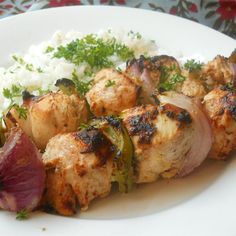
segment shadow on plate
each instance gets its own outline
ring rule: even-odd
[[[236,158],[230,158],[226,161],[220,161],[208,160],[199,168],[187,177],[180,179],[160,180],[154,183],[140,185],[127,194],[123,194],[116,192],[111,193],[110,195],[104,198],[93,201],[86,212],[80,212],[79,210],[77,215],[73,217],[68,217],[69,220],[73,219],[77,220],[77,218],[87,220],[108,220],[133,218],[155,214],[162,211],[167,210],[179,204],[183,204],[188,201],[196,197],[211,186],[219,178],[224,176],[231,169],[236,170]],[[41,218],[44,214],[41,212],[34,212],[34,218]],[[47,219],[54,219],[62,216],[47,214],[49,218]]]
[[[100,220],[104,219],[108,220],[130,218],[143,216],[153,214],[170,208],[187,201],[195,197],[213,184],[217,179],[225,171],[226,167],[232,161],[223,162],[208,160],[193,173],[185,178],[180,179],[160,180],[154,183],[141,185],[128,194],[123,194],[114,192],[105,198],[96,200],[92,203],[87,211],[79,213],[76,217],[84,219],[93,219]]]

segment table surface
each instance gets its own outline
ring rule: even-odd
[[[206,25],[224,33],[235,39],[236,39],[236,0],[0,0],[0,18],[6,17],[12,15],[23,13],[29,11],[37,10],[46,8],[55,7],[77,5],[113,5],[118,6],[139,8],[162,12],[180,16],[200,23]]]

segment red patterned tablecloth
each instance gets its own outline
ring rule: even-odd
[[[155,11],[158,11],[180,16],[206,25],[211,27],[224,33],[236,39],[236,0],[0,0],[0,18],[29,11],[52,7],[56,7],[72,5],[113,5],[124,6],[147,9]]]

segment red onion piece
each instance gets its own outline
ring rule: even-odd
[[[134,62],[130,67],[129,71],[130,70],[129,74],[130,72],[132,75],[132,76],[140,78],[138,77],[140,77],[142,73],[139,68],[138,62]]]
[[[169,103],[186,110],[190,113],[194,123],[194,132],[195,132],[191,148],[187,154],[181,168],[178,173],[178,176],[181,177],[185,176],[189,174],[205,160],[212,146],[213,138],[211,127],[207,117],[204,113],[202,109],[201,104],[182,94],[175,93],[171,92],[160,95],[159,99],[161,103]]]
[[[30,139],[22,130],[18,128],[13,128],[10,135],[0,152],[0,208],[7,210],[16,212],[25,209],[29,211],[35,209],[38,205],[41,199],[43,192],[45,184],[45,178],[46,176],[41,156],[38,150],[35,145]]]
[[[147,99],[145,100],[150,100],[151,95],[154,93],[156,86],[156,82],[151,78],[147,69],[145,67],[141,72],[138,63],[139,62],[136,62],[132,64],[129,70],[132,75],[133,76],[140,79],[143,92],[142,96],[143,96]]]

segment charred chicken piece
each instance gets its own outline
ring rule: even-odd
[[[76,131],[80,123],[87,121],[87,110],[86,106],[85,101],[80,99],[78,95],[73,94],[71,95],[67,95],[61,92],[54,93],[50,93],[38,98],[36,97],[25,97],[23,107],[27,109],[27,115],[26,119],[20,116],[14,107],[6,114],[5,121],[8,128],[17,125],[22,128],[25,133],[30,136],[35,143],[39,149],[44,150],[50,138],[54,136],[59,133],[63,133]]]
[[[202,72],[202,78],[205,82],[209,90],[211,90],[219,85],[223,85],[227,83],[233,83],[234,78],[235,76],[233,73],[233,65],[228,58],[218,55],[213,60],[209,62],[203,67]]]
[[[185,110],[169,104],[165,104],[165,105],[158,107],[150,105],[145,105],[132,108],[124,111],[123,113],[124,123],[134,144],[136,162],[135,171],[136,183],[153,182],[161,176],[169,178],[175,176],[180,169],[187,153],[192,145],[193,131],[192,120],[190,114]]]
[[[204,106],[205,110],[209,117],[211,123],[212,131],[213,129],[214,140],[209,156],[210,158],[219,159],[226,159],[229,153],[236,148],[236,93],[234,89],[229,87],[226,85],[220,87],[213,90],[204,97]]]
[[[131,80],[129,76],[124,73],[118,71],[113,69],[103,69],[95,75],[94,81],[94,85],[86,95],[86,98],[90,106],[92,113],[97,116],[114,115],[118,114],[125,109],[130,108],[136,105],[137,101],[139,87]]]
[[[66,215],[73,215],[77,210],[77,203],[81,208],[82,210],[86,210],[91,201],[96,198],[106,196],[110,191],[111,186],[112,164],[113,147],[110,141],[98,130],[94,128],[90,128],[79,132],[64,134],[59,134],[51,139],[50,140],[43,155],[43,160],[47,173],[47,184],[44,198],[43,205],[53,207],[59,214]]]

